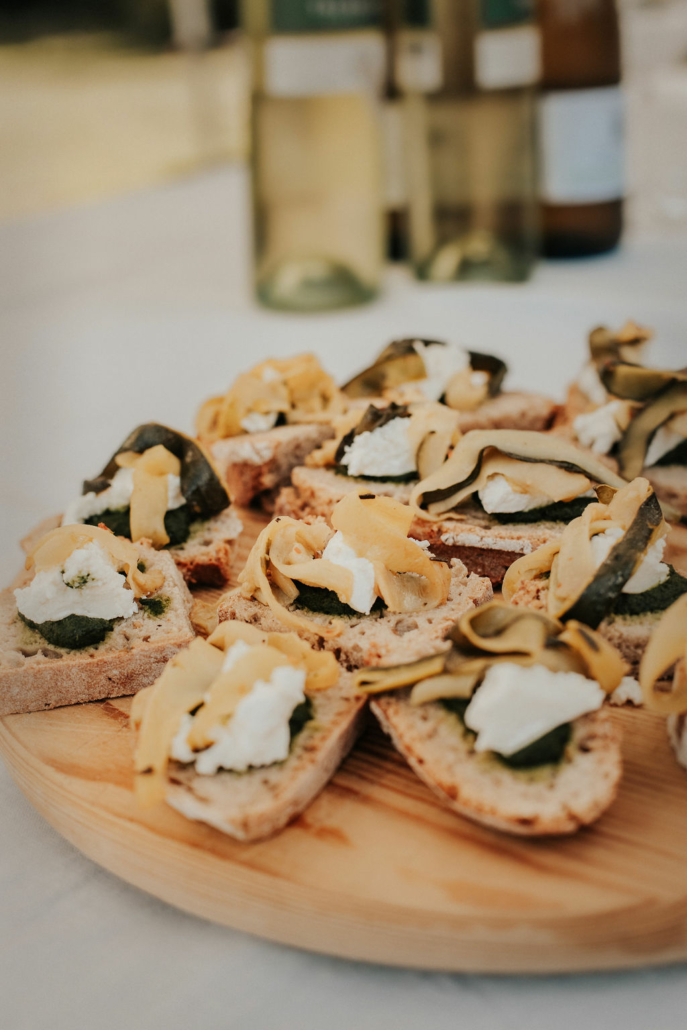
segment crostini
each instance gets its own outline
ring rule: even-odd
[[[667,726],[669,738],[679,764],[687,770],[687,592],[681,596],[664,612],[649,641],[640,662],[639,679],[645,703],[649,709],[668,716]],[[656,689],[666,687],[665,677],[672,674],[672,683],[670,689]]]
[[[35,545],[26,561],[27,575],[18,588],[5,590],[0,597],[0,716],[131,694],[152,682],[172,656],[195,637],[189,617],[192,596],[170,554],[114,536],[107,528],[84,525],[70,525],[52,530]]]
[[[354,680],[371,698],[371,709],[402,755],[431,790],[453,810],[489,827],[522,836],[570,834],[596,820],[614,800],[622,770],[619,733],[602,702],[621,682],[625,667],[620,655],[601,637],[577,623],[562,624],[543,613],[527,611],[496,601],[464,614],[449,634],[451,650],[405,665],[359,671]]]
[[[326,784],[352,746],[363,725],[365,698],[353,688],[351,675],[341,670],[331,653],[314,651],[293,633],[265,633],[239,622],[223,622],[207,640],[198,639],[171,661],[154,684],[135,696],[130,719],[135,732],[135,791],[140,805],[151,806],[164,800],[187,818],[202,821],[242,841],[259,840],[276,832],[305,809]]]
[[[294,630],[315,647],[331,650],[346,669],[383,663],[395,657],[405,660],[445,647],[444,634],[461,613],[492,598],[491,582],[468,573],[461,562],[446,563],[435,559],[428,549],[407,536],[412,519],[410,508],[391,498],[350,493],[333,509],[330,526],[322,519],[309,524],[279,515],[261,532],[238,579],[238,587],[222,597],[217,608],[220,622],[233,619],[255,624],[265,631]]]

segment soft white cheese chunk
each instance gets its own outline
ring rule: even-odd
[[[244,771],[251,767],[263,766],[284,760],[288,757],[290,745],[289,720],[296,706],[305,700],[304,688],[306,677],[305,670],[288,665],[275,668],[267,681],[257,680],[249,693],[240,700],[233,714],[225,725],[217,728],[209,734],[215,741],[209,748],[196,754],[195,768],[199,774],[212,775],[220,768],[237,771]]]
[[[351,476],[400,476],[415,472],[417,468],[416,457],[409,436],[409,418],[401,417],[393,419],[377,429],[356,435],[351,444],[347,446],[340,462],[346,466]]]
[[[322,554],[322,558],[349,570],[353,576],[353,590],[348,604],[357,611],[365,614],[369,613],[376,599],[375,582],[375,575],[373,563],[366,558],[358,556],[353,548],[347,544],[341,531],[337,531],[327,544]]]
[[[604,405],[608,398],[608,394],[598,374],[595,364],[590,361],[583,368],[576,381],[578,387],[592,403],[598,406]]]
[[[18,611],[32,622],[58,621],[70,615],[79,615],[103,619],[126,618],[136,613],[137,607],[133,592],[128,586],[124,577],[117,572],[105,552],[94,541],[73,551],[62,567],[38,572],[26,588],[14,590]]]
[[[526,511],[551,504],[553,499],[543,494],[530,494],[515,490],[504,475],[496,473],[488,477],[487,481],[483,487],[477,492],[484,510],[489,513],[504,513]]]
[[[641,686],[635,678],[630,676],[624,676],[617,688],[611,693],[609,699],[611,704],[618,705],[624,705],[626,702],[639,707],[643,704],[643,696]]]
[[[555,728],[601,707],[606,694],[597,683],[575,672],[554,672],[541,665],[524,667],[508,661],[490,667],[465,712],[464,719],[466,726],[478,734],[474,749],[479,752],[494,751],[506,756],[513,754],[537,740]]]
[[[412,347],[422,359],[426,373],[426,379],[418,380],[416,384],[428,401],[438,401],[444,392],[450,378],[457,373],[462,372],[469,368],[470,362],[469,352],[460,345],[449,343],[444,345],[436,344],[427,344],[420,340],[415,340]]]
[[[685,438],[682,434],[675,431],[664,425],[659,427],[652,438],[646,453],[645,462],[645,467],[650,467],[660,460],[663,456],[683,442]]]
[[[582,445],[591,449],[594,453],[605,455],[609,453],[615,443],[621,439],[622,432],[615,417],[624,410],[624,401],[614,400],[590,412],[581,414],[574,419],[573,428],[578,440]]]
[[[646,552],[640,564],[633,574],[623,587],[622,592],[630,594],[638,594],[659,585],[667,579],[670,573],[670,567],[662,561],[665,545],[665,538],[660,538]],[[595,535],[591,539],[592,554],[597,568],[603,563],[613,547],[624,534],[621,528],[616,527]]]
[[[120,468],[114,476],[109,487],[97,494],[91,491],[77,498],[68,505],[62,520],[62,526],[81,523],[87,519],[109,510],[118,511],[129,507],[133,490],[133,468]],[[167,477],[168,488],[167,510],[172,510],[186,503],[180,487],[180,477],[169,473]]]
[[[268,431],[274,427],[278,418],[278,412],[261,413],[259,412],[249,412],[240,422],[241,427],[248,433],[255,433]]]

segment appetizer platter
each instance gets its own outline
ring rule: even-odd
[[[619,331],[594,330],[589,359],[564,402],[503,389],[507,368],[499,358],[434,340],[397,340],[340,389],[312,355],[262,362],[200,407],[194,437],[152,422],[134,429],[93,480],[85,469],[82,493],[23,539],[27,566],[1,598],[3,647],[0,656],[0,752],[22,790],[49,822],[88,856],[132,884],[197,915],[285,943],[345,957],[431,969],[495,972],[546,972],[635,967],[687,959],[687,527],[687,399],[683,373],[641,365],[650,333],[631,322]]]

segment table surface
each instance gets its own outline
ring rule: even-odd
[[[17,540],[35,521],[59,509],[78,490],[81,477],[96,473],[133,425],[153,418],[189,430],[199,401],[225,389],[238,371],[263,358],[314,349],[336,377],[347,377],[394,336],[414,333],[454,339],[504,356],[511,366],[510,385],[561,394],[585,356],[585,333],[595,324],[618,325],[629,316],[656,328],[655,360],[663,364],[685,364],[687,240],[637,241],[609,258],[542,266],[528,286],[434,287],[415,285],[401,268],[389,272],[384,298],[365,308],[308,318],[259,311],[250,298],[245,170],[236,166],[111,202],[0,226],[0,326],[3,360],[0,392],[1,572],[7,582],[21,561]],[[347,963],[282,947],[196,920],[130,888],[85,859],[41,820],[0,766],[0,982],[3,1029],[33,1030],[217,1028],[327,1030],[469,1026],[473,1030],[576,1030],[584,1024],[609,1030],[671,1030],[684,1026],[687,971],[679,968],[622,974],[534,979],[428,974]]]

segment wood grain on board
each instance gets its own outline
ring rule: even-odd
[[[133,797],[132,740],[128,724],[129,698],[0,719],[0,750],[21,789],[51,824],[89,857],[124,879],[174,905],[208,919],[289,944],[356,959],[434,969],[497,972],[550,972],[632,967],[687,959],[687,779],[670,752],[663,719],[637,709],[613,712],[624,728],[625,775],[616,802],[595,826],[568,839],[533,841],[514,839],[473,824],[445,809],[413,774],[377,728],[372,725],[326,789],[302,816],[274,839],[243,845],[202,824],[192,823],[163,804],[151,812],[138,810]],[[239,569],[264,519],[248,512],[235,566]]]

